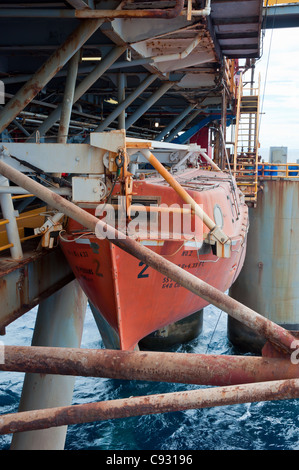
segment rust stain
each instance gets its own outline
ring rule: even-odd
[[[184,7],[184,0],[176,0],[174,8],[168,9],[132,10],[87,10],[75,10],[75,18],[104,18],[108,19],[119,18],[150,18],[173,19],[179,16],[182,11]]]

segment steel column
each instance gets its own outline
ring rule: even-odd
[[[79,50],[69,61],[67,78],[66,79],[65,87],[61,111],[60,121],[58,133],[57,143],[67,143],[68,134],[71,115],[74,97],[75,86],[76,84],[78,67],[81,51]]]
[[[126,46],[114,47],[97,66],[93,70],[89,75],[85,77],[82,81],[76,88],[74,93],[73,104],[93,85],[95,81],[99,79],[106,71],[110,66],[111,64],[115,62],[120,55],[126,50]],[[59,119],[61,113],[62,105],[58,105],[52,112],[48,117],[38,129],[40,136],[43,136]],[[33,136],[32,137],[28,140],[32,140]]]
[[[39,307],[32,342],[33,347],[39,345],[65,347],[80,347],[87,302],[87,299],[76,279],[41,303]],[[24,381],[22,394],[19,407],[20,411],[27,411],[30,415],[35,409],[48,408],[55,406],[67,406],[71,404],[75,379],[74,377],[66,377],[54,375],[26,374]],[[11,450],[63,450],[64,446],[67,428],[61,427],[56,429],[40,431],[29,433],[18,433],[14,435],[11,446]]]
[[[125,94],[126,78],[125,74],[119,72],[118,77],[118,103],[122,103],[125,99]],[[123,109],[118,118],[118,128],[121,129],[125,129],[125,109]]]
[[[217,289],[147,248],[80,208],[44,187],[30,178],[1,161],[0,162],[0,173],[18,185],[23,187],[59,211],[72,218],[91,231],[102,234],[105,233],[110,242],[118,246],[125,251],[154,269],[163,274],[195,294],[201,297],[230,315],[256,332],[266,338],[279,349],[280,348],[290,354],[292,353],[292,349],[295,339],[292,334],[283,328],[249,308],[236,301]]]
[[[190,105],[180,114],[175,117],[164,129],[155,139],[157,141],[162,141],[163,138],[170,132],[195,108],[196,104],[192,105]]]
[[[126,121],[126,129],[127,129],[132,125],[160,98],[173,86],[174,86],[175,82],[167,82],[162,84],[162,86],[151,95]]]
[[[271,381],[271,382],[194,390],[153,395],[135,397],[71,406],[4,415],[0,417],[0,434],[5,434],[27,430],[44,429],[58,426],[129,417],[136,416],[205,408],[263,401],[299,399],[299,379]]]
[[[81,47],[103,23],[103,20],[85,20],[76,29],[67,39],[50,57],[36,73],[32,77],[14,96],[0,112],[0,134],[13,120],[32,100],[67,62]]]
[[[175,138],[179,131],[180,132],[181,131],[191,122],[199,115],[202,110],[201,109],[197,109],[182,122],[180,123],[178,127],[173,130],[164,140],[166,142],[170,142]]]
[[[141,82],[139,86],[135,89],[133,93],[129,96],[112,111],[108,117],[93,131],[96,132],[101,132],[105,130],[120,114],[123,111],[152,83],[156,80],[157,76],[154,74],[147,76],[145,80]]]

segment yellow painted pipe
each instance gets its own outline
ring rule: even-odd
[[[0,251],[3,251],[10,248],[14,246],[11,242],[10,244],[5,245],[1,247],[0,246]]]
[[[7,219],[2,220],[0,222],[0,226],[5,225],[9,223],[9,220]]]
[[[31,194],[24,194],[22,195],[16,195],[12,196],[12,198],[13,200],[25,198],[32,197],[35,195]]]

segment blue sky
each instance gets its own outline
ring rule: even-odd
[[[270,146],[283,146],[288,147],[290,159],[293,160],[292,156],[297,153],[293,150],[298,148],[298,155],[295,157],[299,159],[299,28],[291,28],[287,29],[282,29],[266,30],[263,42],[263,54],[261,59],[257,62],[255,77],[257,81],[258,74],[261,73],[261,105],[262,111],[260,127],[260,143],[261,149],[269,149]],[[249,79],[249,74],[244,78]]]

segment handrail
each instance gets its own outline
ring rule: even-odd
[[[299,163],[273,163],[263,162],[258,164],[258,178],[283,178],[292,179],[294,178],[299,179]]]
[[[299,179],[299,163],[279,163],[259,162],[256,170],[255,168],[255,164],[251,163],[242,162],[241,166],[236,171],[236,176],[247,180],[254,179],[257,173],[258,179],[263,178],[286,178],[290,179],[294,178]],[[245,184],[241,180],[240,185]]]

